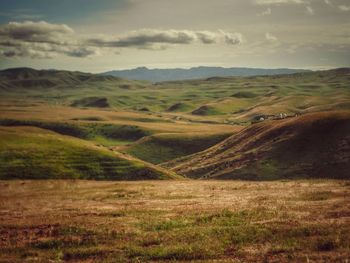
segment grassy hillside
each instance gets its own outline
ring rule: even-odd
[[[97,147],[90,143],[37,128],[29,127],[6,127],[0,126],[0,179],[84,179],[107,180],[132,180],[163,179],[178,178],[175,174],[166,171],[159,168],[118,153],[114,153],[101,147]]]
[[[120,148],[120,150],[147,162],[157,164],[204,150],[220,142],[232,134],[233,133],[225,134],[199,134],[191,133],[189,134],[158,134],[146,137],[136,142],[130,146]]]
[[[329,178],[350,179],[350,112],[330,112],[328,113],[317,113],[281,120],[275,120],[267,121],[250,126],[220,143],[205,151],[169,162],[164,167],[171,167],[173,171],[194,178],[241,179],[263,180],[287,178]]]
[[[82,122],[68,122],[60,121],[54,122],[50,121],[28,120],[4,119],[0,119],[0,125],[5,126],[31,126],[45,129],[50,130],[63,135],[67,135],[79,138],[97,142],[107,146],[111,145],[115,145],[129,143],[137,140],[145,136],[151,135],[151,131],[143,129],[137,126],[127,125],[121,125],[105,123],[94,122],[90,123]]]

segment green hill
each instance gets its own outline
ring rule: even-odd
[[[95,121],[91,122],[69,121],[65,122],[59,121],[54,122],[50,121],[32,120],[0,119],[0,125],[5,126],[29,126],[36,127],[52,131],[62,135],[67,135],[78,138],[96,142],[106,145],[115,145],[133,142],[152,134],[151,131],[132,125],[122,125],[107,123],[100,123]]]
[[[98,147],[88,142],[70,137],[61,135],[42,129],[31,127],[6,127],[0,126],[0,179],[83,179],[106,180],[138,180],[161,179],[174,179],[179,177],[175,174],[135,159],[126,155],[112,152],[102,147]]]
[[[125,152],[142,160],[155,164],[166,162],[170,160],[204,150],[220,142],[232,134],[193,134],[195,133],[188,134],[158,134],[142,138],[142,139],[128,146],[121,149],[121,151]]]

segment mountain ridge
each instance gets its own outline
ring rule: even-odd
[[[7,89],[18,87],[28,89],[40,87],[46,88],[59,87],[71,87],[88,83],[105,82],[121,82],[125,81],[123,79],[112,76],[107,76],[77,71],[59,70],[52,69],[46,70],[39,70],[27,67],[21,67],[19,68],[11,68],[0,70],[0,88]]]
[[[180,68],[154,69],[150,69],[146,67],[138,67],[133,69],[119,70],[114,70],[101,73],[101,75],[107,75],[124,78],[132,80],[143,80],[155,82],[185,80],[197,79],[214,77],[245,76],[277,75],[286,74],[290,74],[306,72],[312,72],[311,70],[299,69],[280,68],[274,69],[257,68],[239,67],[232,67],[228,68],[222,67],[214,67],[200,66],[198,67],[193,67],[188,69]]]

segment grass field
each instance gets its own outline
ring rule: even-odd
[[[0,262],[53,262],[62,260],[70,262],[163,262],[167,261],[208,262],[268,262],[347,262],[350,257],[350,182],[325,180],[258,182],[236,181],[173,181],[172,183],[159,181],[115,182],[47,180],[43,181],[0,181]]]

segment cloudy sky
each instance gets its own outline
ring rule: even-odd
[[[178,67],[187,68],[196,66],[253,67],[275,68],[280,67],[322,69],[346,66],[350,66],[350,0],[98,0],[0,0],[0,68],[19,67],[50,68],[98,72],[116,69],[124,69],[145,66],[151,68],[171,68]]]

